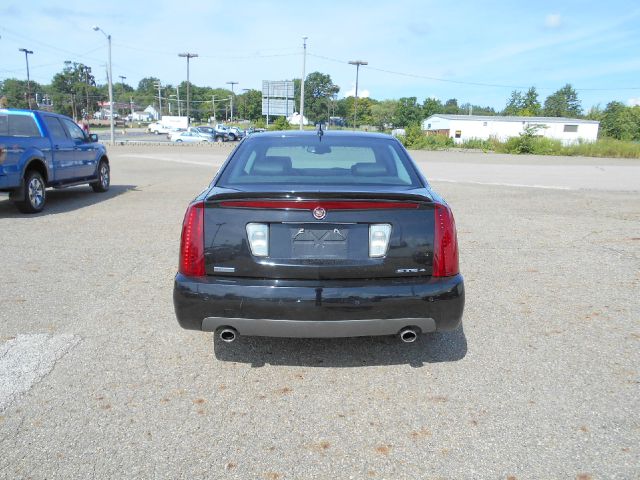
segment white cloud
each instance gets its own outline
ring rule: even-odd
[[[548,28],[557,28],[561,26],[561,18],[560,14],[548,14],[545,19],[545,26]]]
[[[640,97],[636,97],[634,98],[630,98],[627,102],[629,106],[640,106]]]
[[[359,88],[358,91],[358,98],[368,98],[370,95],[370,91],[366,89],[363,89]],[[347,97],[351,97],[355,96],[355,87],[352,87],[351,89],[345,92],[344,96]]]

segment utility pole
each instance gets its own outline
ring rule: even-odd
[[[228,84],[230,84],[232,93],[230,102],[231,118],[230,122],[233,123],[233,109],[234,89],[234,85],[239,83],[236,81],[229,81],[225,83]]]
[[[119,77],[121,80],[122,91],[122,95],[124,98],[126,91],[125,93],[124,80],[128,77],[120,75]],[[126,125],[126,117],[125,119],[125,127]]]
[[[162,116],[162,94],[161,96],[162,87],[161,82],[157,82],[159,83],[153,85],[158,89],[159,109],[158,120],[160,120]]]
[[[368,65],[368,62],[359,60],[354,61],[347,62],[352,65],[356,65],[356,83],[355,87],[354,110],[354,122],[353,126],[355,131],[357,124],[357,111],[358,89],[358,81],[359,67],[362,65]]]
[[[180,101],[179,90],[179,85],[177,86],[176,87],[178,107],[178,115],[181,116],[182,116]]]
[[[26,66],[27,74],[27,96],[28,108],[31,109],[31,96],[30,79],[29,68],[28,55],[33,54],[34,52],[24,48],[21,48],[18,50],[25,53]]]
[[[216,117],[215,100],[215,95],[212,95],[212,103],[213,115],[214,125],[216,121]]]
[[[177,55],[187,59],[187,109],[188,125],[190,125],[190,88],[189,71],[189,67],[190,59],[198,57],[198,54],[190,53],[181,53]]]
[[[306,59],[306,42],[309,37],[303,36],[303,65],[301,82],[300,103],[300,119],[299,130],[303,130],[304,114],[304,99],[305,81]]]
[[[114,123],[113,100],[112,72],[111,51],[111,35],[106,34],[99,26],[94,26],[92,30],[102,32],[108,41],[108,86],[110,109],[110,144],[114,145],[115,128]]]

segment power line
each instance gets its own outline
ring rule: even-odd
[[[524,90],[529,88],[529,86],[524,86],[500,84],[466,81],[456,80],[424,75],[415,73],[402,72],[386,69],[368,66],[364,66],[363,68],[384,73],[413,78],[425,79],[429,80],[455,84],[496,88],[503,88]],[[630,90],[640,90],[640,86],[635,87],[618,87],[596,88],[573,88],[577,91],[607,91]],[[345,64],[350,63],[347,61],[316,54],[307,54],[313,57],[322,59],[336,63]],[[558,87],[536,87],[537,90],[556,90]]]

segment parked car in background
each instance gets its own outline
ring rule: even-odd
[[[172,142],[179,143],[211,143],[216,140],[210,135],[205,133],[202,133],[192,130],[189,131],[177,131],[170,134],[169,138]]]
[[[156,135],[163,134],[167,134],[171,132],[171,127],[163,124],[159,122],[155,122],[148,125],[147,130],[148,133],[153,133]]]
[[[211,136],[215,142],[224,142],[230,139],[228,132],[216,130],[215,128],[207,126],[199,126],[197,127],[191,127],[190,130]]]
[[[217,332],[222,341],[233,342],[238,335],[284,337],[339,337],[385,335],[398,335],[405,342],[414,342],[419,334],[455,329],[461,322],[464,305],[464,287],[458,264],[458,245],[453,214],[447,203],[432,189],[399,141],[388,135],[339,131],[278,131],[249,136],[233,152],[208,187],[188,206],[182,228],[179,268],[174,285],[174,305],[178,321],[182,328]]]
[[[256,133],[259,133],[264,132],[267,130],[263,128],[259,128],[251,127],[246,130],[245,131],[246,136]]]
[[[99,143],[97,135],[88,135],[71,118],[49,112],[11,109],[0,109],[0,191],[9,193],[11,199],[20,211],[27,213],[36,213],[43,210],[46,203],[46,187],[61,188],[84,184],[89,184],[95,192],[106,192],[110,185],[110,166],[105,146]]]
[[[240,140],[246,136],[246,134],[245,130],[235,126],[231,126],[233,127],[229,127],[230,132],[231,132],[235,135],[237,140]]]

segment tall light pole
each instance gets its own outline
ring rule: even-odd
[[[125,76],[119,75],[119,77],[121,80],[122,92],[122,96],[124,97],[126,92],[125,90],[124,81],[127,77]],[[125,120],[126,122],[126,117]]]
[[[234,89],[234,85],[239,83],[236,81],[229,81],[225,83],[229,85],[230,83],[232,92],[230,104],[231,114],[231,118],[230,122],[233,123],[233,109]]]
[[[304,114],[304,99],[305,81],[306,59],[306,40],[309,38],[305,36],[301,38],[303,38],[303,65],[301,82],[300,103],[300,117],[299,130],[303,130]]]
[[[114,123],[113,100],[112,70],[111,53],[111,36],[105,32],[98,26],[93,26],[93,30],[102,32],[108,41],[108,90],[109,94],[110,114],[110,144],[114,146]]]
[[[190,125],[190,88],[189,71],[189,67],[190,59],[198,57],[198,54],[190,53],[181,53],[177,56],[187,58],[187,113],[188,125]]]
[[[356,65],[356,83],[355,87],[354,110],[354,130],[356,129],[357,111],[358,89],[358,81],[359,67],[362,65],[368,65],[368,62],[359,60],[354,61],[347,62],[352,65]]]
[[[28,108],[31,109],[31,98],[30,79],[29,68],[28,55],[33,53],[34,52],[24,48],[21,48],[18,50],[25,53],[26,66],[27,72],[27,91],[28,99],[27,97],[28,104]]]

